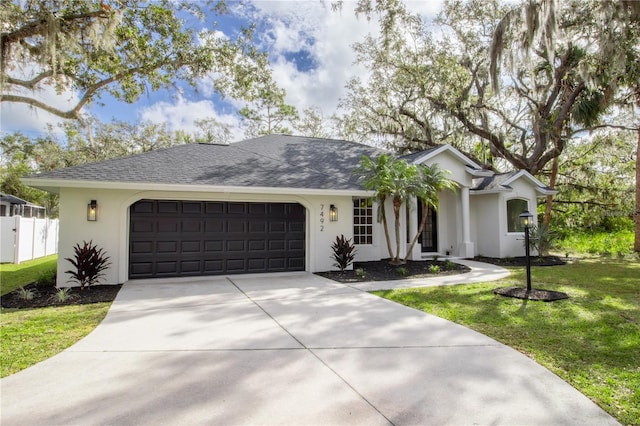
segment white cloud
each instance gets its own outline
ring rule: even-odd
[[[270,1],[254,0],[248,3],[231,3],[235,16],[258,25],[257,38],[269,52],[275,79],[287,92],[287,101],[301,111],[310,106],[319,107],[325,116],[329,116],[336,111],[338,101],[346,95],[345,85],[349,79],[355,76],[366,77],[369,72],[363,67],[354,65],[355,56],[351,48],[354,43],[363,40],[366,34],[378,34],[378,24],[375,16],[370,22],[364,17],[357,18],[353,11],[356,2],[346,0],[341,11],[332,11],[329,0],[290,1]],[[142,98],[131,107],[138,109],[138,115],[130,118],[166,123],[171,130],[195,131],[194,120],[213,117],[232,126],[235,132],[233,140],[242,139],[239,116],[228,113],[229,107],[241,108],[245,103],[229,99],[224,100],[224,105],[210,100],[216,98],[211,82],[205,79],[199,83],[199,93],[189,93],[188,99],[179,95],[172,102],[163,101],[150,104],[150,98]],[[45,132],[47,123],[56,124],[61,120],[43,111],[31,110],[25,106],[2,103],[0,113],[3,132],[16,130]],[[440,10],[443,0],[426,0],[422,1],[409,1],[405,4],[410,10],[431,18]],[[41,93],[42,98],[63,107],[72,105],[78,98],[76,94],[57,95],[51,87]],[[100,111],[99,115],[108,116],[120,107],[117,100],[105,99],[106,106],[93,105],[91,111]],[[299,66],[294,62],[301,59],[300,51],[307,66]],[[216,37],[227,37],[218,31]]]
[[[209,100],[190,101],[179,95],[174,103],[162,101],[143,108],[138,113],[140,121],[150,121],[156,123],[166,123],[167,129],[172,131],[181,130],[188,132],[196,132],[198,129],[194,122],[200,120],[213,118],[222,123],[230,126],[232,133],[231,141],[235,141],[243,139],[243,134],[240,128],[240,123],[239,119],[236,115],[226,114],[222,114],[216,111],[214,104]]]
[[[309,106],[319,107],[326,116],[330,115],[336,110],[339,99],[346,95],[345,85],[349,79],[355,76],[365,77],[369,72],[363,67],[354,64],[355,56],[352,49],[353,44],[363,40],[367,34],[377,35],[379,28],[375,18],[369,21],[364,17],[356,17],[354,12],[355,2],[346,0],[341,11],[332,11],[329,2],[313,1],[254,1],[250,10],[238,9],[234,12],[239,14],[246,13],[246,18],[266,27],[260,38],[269,52],[275,80],[287,91],[287,102],[297,107],[300,111]],[[442,0],[412,1],[405,3],[409,9],[429,19],[435,17],[442,5]],[[294,61],[297,56],[293,53],[307,51],[312,64],[310,69],[299,69]]]

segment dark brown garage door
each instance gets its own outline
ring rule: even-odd
[[[129,278],[167,277],[293,271],[305,271],[305,209],[301,204],[191,201],[142,200],[130,206]]]

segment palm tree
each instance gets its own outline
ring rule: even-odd
[[[353,173],[361,177],[365,189],[376,191],[374,197],[378,203],[378,222],[382,221],[384,228],[388,251],[391,259],[390,263],[396,265],[403,263],[400,257],[401,238],[400,233],[400,216],[401,206],[413,199],[418,189],[418,179],[420,175],[416,166],[399,159],[395,159],[384,154],[374,160],[368,157],[363,156],[359,167]],[[395,252],[393,248],[389,233],[385,207],[385,201],[391,197],[393,203],[395,240]]]
[[[400,213],[402,205],[410,203],[419,189],[419,180],[420,174],[416,165],[410,164],[403,160],[397,160],[391,162],[391,195],[393,203],[393,208],[394,216],[396,247],[395,254],[390,263],[394,265],[399,265],[406,262],[400,259],[400,247],[401,243],[400,228]]]
[[[444,190],[455,190],[457,186],[455,182],[446,177],[447,173],[434,164],[430,166],[424,165],[419,165],[418,168],[419,175],[415,193],[418,202],[422,203],[422,214],[421,221],[416,234],[412,240],[405,256],[404,262],[406,263],[418,239],[425,227],[428,214],[428,208],[438,209],[438,193]]]
[[[362,156],[360,165],[352,172],[356,175],[359,176],[365,189],[375,191],[373,198],[378,202],[377,219],[378,223],[382,222],[383,224],[389,256],[394,257],[389,233],[385,209],[384,206],[387,198],[391,192],[391,164],[394,160],[386,154],[383,154],[374,160],[366,156]]]

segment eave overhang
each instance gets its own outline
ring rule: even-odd
[[[190,192],[203,192],[249,194],[298,195],[323,195],[372,197],[375,192],[359,189],[332,189],[310,188],[274,187],[244,186],[201,185],[193,184],[175,184],[140,182],[123,182],[53,179],[23,178],[22,182],[26,185],[49,192],[59,194],[62,188],[114,190],[157,191]]]

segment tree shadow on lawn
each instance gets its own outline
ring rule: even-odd
[[[535,352],[540,351],[549,353],[563,369],[570,371],[574,362],[590,363],[628,370],[638,370],[640,363],[640,326],[637,320],[640,316],[640,307],[629,304],[623,309],[610,299],[588,289],[574,289],[564,286],[560,288],[570,295],[571,299],[547,303],[536,301],[505,298],[493,294],[494,286],[490,284],[470,284],[461,291],[457,288],[447,287],[382,291],[375,294],[469,327],[529,354],[528,347]],[[555,351],[561,351],[561,357],[552,356]],[[544,284],[548,288],[558,287],[551,284]]]

